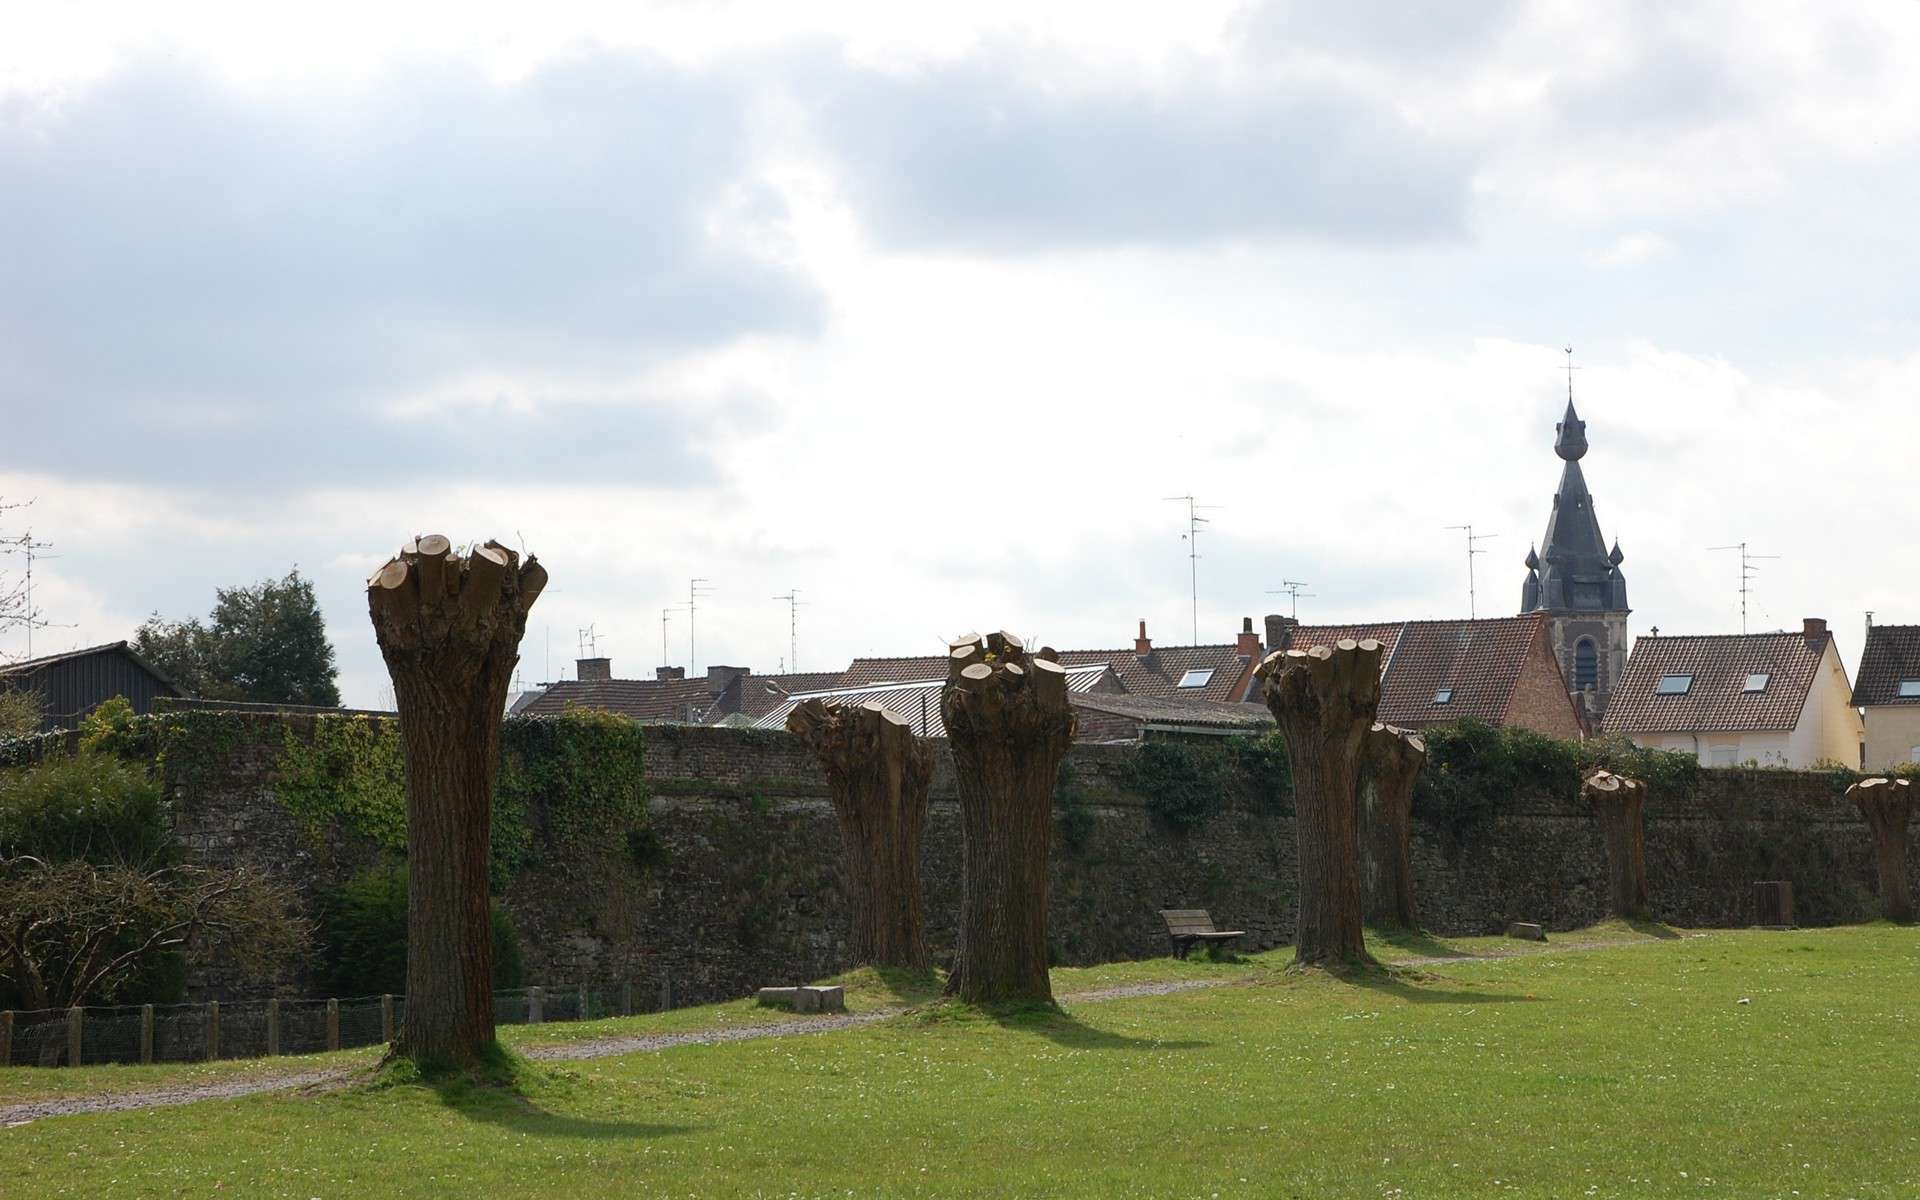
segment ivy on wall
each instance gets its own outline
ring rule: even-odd
[[[1218,741],[1150,740],[1139,743],[1122,775],[1128,788],[1144,797],[1149,812],[1172,829],[1195,829],[1219,812],[1234,805],[1257,813],[1280,814],[1291,811],[1291,773],[1283,739],[1276,735],[1258,738],[1233,737]]]

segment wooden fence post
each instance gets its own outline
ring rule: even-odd
[[[267,1001],[266,1020],[267,1056],[278,1056],[280,1052],[280,1019],[279,1002],[276,997]]]
[[[528,1024],[542,1024],[543,1014],[543,989],[539,987],[530,987],[528,991]]]
[[[326,1016],[326,1028],[327,1050],[336,1052],[340,1047],[339,1012],[338,999],[331,998],[327,1001]]]
[[[388,1043],[392,1043],[395,1037],[394,1024],[394,1002],[392,994],[382,994],[381,1001],[382,1041]]]
[[[68,1066],[79,1066],[82,1062],[84,1010],[78,1006],[72,1006],[68,1011]]]
[[[629,978],[623,982],[621,996],[621,1016],[629,1016],[633,1015],[633,984]]]
[[[154,1056],[154,1005],[145,1003],[141,1006],[140,1029],[140,1061],[144,1064],[152,1064]]]
[[[211,1061],[219,1058],[220,1032],[220,1010],[218,1001],[209,1001],[207,1007],[207,1059]]]
[[[590,1013],[590,996],[588,984],[583,981],[578,986],[578,1014],[576,1019],[583,1021],[589,1019]]]
[[[0,1012],[0,1070],[11,1065],[11,1052],[14,1021],[14,1014],[11,1010]]]

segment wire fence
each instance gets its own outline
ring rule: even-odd
[[[0,1067],[203,1061],[312,1053],[392,1042],[405,1013],[405,996],[385,995],[346,998],[270,1000],[169,1005],[99,1006],[46,1010],[0,1011]],[[506,1025],[598,1019],[635,1013],[635,989],[630,982],[608,986],[532,987],[494,992],[496,1024]],[[663,984],[659,1007],[672,1007],[672,996]]]

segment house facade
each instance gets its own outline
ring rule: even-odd
[[[1885,771],[1907,763],[1920,762],[1920,625],[1870,625],[1851,703],[1862,711],[1864,731],[1863,770]]]
[[[1755,765],[1806,769],[1829,762],[1854,767],[1861,762],[1863,728],[1835,642],[1823,619],[1807,618],[1801,631],[1744,635],[1648,636],[1637,639],[1603,722],[1605,732],[1622,734],[1641,746],[1690,753],[1706,766]]]

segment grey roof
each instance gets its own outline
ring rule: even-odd
[[[1629,610],[1625,579],[1618,566],[1623,557],[1616,542],[1610,552],[1602,533],[1579,461],[1588,451],[1585,428],[1569,398],[1563,420],[1556,425],[1555,453],[1566,462],[1538,554],[1530,547],[1527,558],[1528,571],[1523,586],[1522,612],[1619,612]]]
[[[107,653],[121,653],[182,697],[189,693],[167,674],[133,649],[128,641],[121,640],[0,665],[0,677],[29,673],[60,663]]]
[[[1073,704],[1078,708],[1136,719],[1145,725],[1190,726],[1236,731],[1256,732],[1274,727],[1275,722],[1264,705],[1111,693],[1088,693],[1074,697]]]
[[[793,694],[756,721],[755,727],[765,729],[784,729],[787,715],[801,702],[810,699],[820,699],[831,705],[874,703],[906,719],[918,736],[945,737],[946,733],[940,710],[940,696],[947,677],[943,673],[936,677],[927,677],[901,682],[887,682]],[[1088,693],[1112,672],[1105,662],[1065,668],[1069,693]]]

